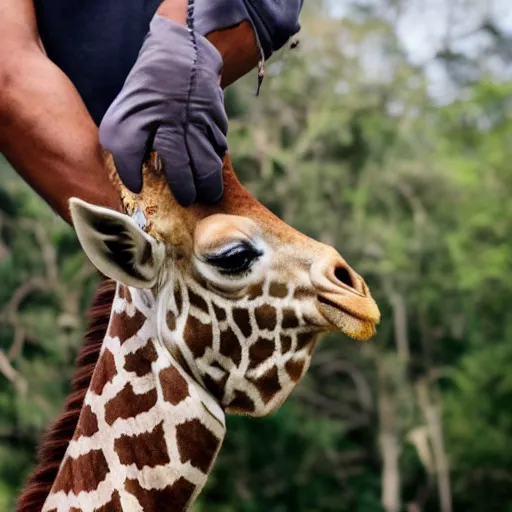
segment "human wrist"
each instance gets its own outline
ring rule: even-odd
[[[167,65],[170,70],[184,69],[192,66],[196,59],[196,51],[187,26],[156,13],[150,23],[150,29],[139,54],[138,61],[144,60],[145,65],[148,69],[153,67],[162,71]]]
[[[191,40],[189,31],[187,27],[157,13],[153,18],[150,25],[149,37],[145,42],[141,51],[141,55],[145,55],[150,45],[154,63],[160,63],[164,60],[170,60],[172,63],[172,69],[174,73],[178,68],[183,69],[191,67],[197,62],[201,62],[201,69],[206,72],[211,72],[222,66],[222,56],[216,47],[206,38],[199,34],[195,34],[195,43]],[[168,52],[169,47],[173,47],[173,52]],[[158,52],[158,58],[155,57]]]
[[[259,0],[255,1],[245,0],[196,0],[194,10],[194,30],[202,35],[206,36],[214,32],[239,26],[243,22],[249,22],[255,33],[261,51],[265,58],[269,58],[273,53],[281,48],[300,28],[298,18],[304,0],[289,0],[277,2],[273,0]]]
[[[163,0],[158,9],[157,8],[157,13],[162,16],[183,25],[187,23],[187,16],[188,0]]]

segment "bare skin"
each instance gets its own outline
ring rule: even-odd
[[[68,199],[76,192],[116,209],[120,209],[120,202],[108,179],[102,154],[98,142],[97,129],[73,84],[45,55],[40,44],[32,0],[0,0],[0,55],[2,64],[0,70],[0,150],[16,170],[59,215],[69,222]]]
[[[18,173],[67,223],[71,222],[68,206],[69,197],[78,197],[95,204],[119,210],[121,206],[119,197],[108,179],[103,153],[98,141],[98,130],[74,86],[63,72],[47,58],[40,43],[36,21],[33,0],[0,0],[0,150]],[[227,86],[257,65],[259,55],[252,30],[247,22],[236,27],[212,33],[208,37],[220,52],[224,60],[223,86]],[[182,23],[186,21],[187,0],[164,0],[158,10],[160,14]]]

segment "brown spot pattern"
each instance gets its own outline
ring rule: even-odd
[[[150,338],[145,345],[133,353],[126,355],[124,369],[129,372],[135,372],[137,376],[141,377],[151,372],[151,366],[152,362],[156,361],[158,356],[153,342]]]
[[[182,293],[180,288],[178,288],[177,290],[176,288],[174,295],[177,311],[178,315],[180,315],[182,310],[183,302]]]
[[[283,329],[291,329],[295,328],[299,326],[299,321],[296,314],[294,310],[289,308],[285,308],[283,311],[283,315],[282,326]]]
[[[269,402],[281,388],[279,381],[277,368],[274,366],[258,379],[252,379],[256,385],[261,396],[265,404]]]
[[[187,321],[184,332],[184,340],[191,351],[195,358],[199,358],[203,356],[208,346],[212,346],[213,341],[211,325],[203,324],[197,319],[191,315],[189,315]]]
[[[232,329],[228,326],[226,330],[220,333],[220,353],[226,357],[230,358],[237,366],[240,364],[242,355],[242,349],[238,338]]]
[[[82,409],[77,427],[73,439],[77,439],[83,436],[88,438],[98,432],[98,422],[96,416],[89,405],[85,405]]]
[[[189,396],[188,384],[184,378],[175,367],[171,366],[162,370],[159,375],[160,383],[161,383],[164,400],[174,405],[178,404]]]
[[[118,394],[118,395],[107,402],[105,406],[105,419],[110,426],[118,419],[126,419],[131,418],[148,411],[156,404],[157,398],[157,394],[156,389],[151,390],[146,393],[138,395],[134,393],[131,383],[128,383]]]
[[[269,295],[276,298],[283,298],[287,296],[288,290],[287,286],[283,284],[279,283],[271,283],[269,287]]]
[[[120,498],[119,494],[117,490],[115,490],[112,495],[111,500],[101,507],[95,510],[94,512],[123,512]]]
[[[206,388],[217,400],[221,401],[224,395],[225,387],[228,377],[228,375],[225,371],[220,380],[216,381],[210,375],[206,375],[203,377],[203,381]]]
[[[246,338],[250,337],[252,331],[249,314],[247,310],[239,308],[235,308],[233,311],[233,318],[235,322],[243,334]]]
[[[213,304],[213,307],[216,319],[220,322],[225,320],[227,316],[225,311],[224,309]]]
[[[297,350],[300,350],[308,345],[316,339],[317,335],[316,333],[308,332],[302,332],[297,334]]]
[[[144,511],[164,511],[175,510],[177,511],[186,510],[187,505],[195,489],[194,485],[183,477],[180,477],[177,481],[161,490],[148,490],[143,488],[137,480],[126,479],[124,487],[126,491],[135,496]]]
[[[299,287],[297,288],[296,288],[293,295],[295,299],[304,299],[313,297],[314,295],[310,289],[303,287]]]
[[[154,467],[169,464],[170,460],[167,447],[164,436],[163,421],[152,430],[152,431],[133,436],[123,435],[114,441],[114,448],[119,457],[121,464],[128,466],[135,464],[140,471],[144,466]]]
[[[176,328],[176,318],[175,314],[171,311],[168,311],[167,313],[166,320],[168,328],[172,331],[174,331]]]
[[[99,484],[104,481],[108,473],[108,466],[102,450],[91,450],[91,451],[74,459],[68,457],[65,462],[55,481],[53,490],[55,493],[62,491],[65,493],[72,493],[76,495],[83,491],[90,492],[96,489]]]
[[[286,335],[281,335],[281,350],[282,354],[284,354],[288,352],[291,348],[292,344],[292,339],[290,336]]]
[[[218,448],[220,444],[220,440],[197,419],[193,419],[185,422],[176,427],[176,439],[181,462],[185,463],[190,460],[191,465],[201,470],[202,472],[207,473],[212,463]]]
[[[299,361],[290,360],[285,364],[285,368],[288,374],[293,381],[296,382],[301,378],[303,370],[304,370],[305,362],[304,360],[297,360]]]
[[[194,292],[190,290],[189,291],[189,298],[191,305],[195,306],[198,309],[202,311],[208,315],[209,311],[207,303],[203,298]]]
[[[262,329],[274,330],[276,326],[277,320],[277,316],[276,309],[269,305],[264,305],[255,309],[255,316],[258,327]]]
[[[118,294],[120,298],[125,300],[128,304],[132,304],[132,299],[131,294],[128,287],[120,284]]]
[[[134,336],[141,328],[146,320],[145,316],[139,311],[137,309],[133,317],[131,317],[124,311],[114,315],[110,326],[109,333],[110,337],[117,337],[120,339],[120,343],[122,344]]]
[[[270,340],[263,339],[259,339],[254,345],[252,345],[249,351],[249,358],[250,362],[249,369],[257,368],[261,363],[271,357],[275,350],[275,346],[274,341]]]
[[[90,388],[96,395],[101,395],[106,384],[112,381],[117,373],[114,356],[110,350],[105,349],[98,362],[96,365],[93,375]]]
[[[236,390],[235,395],[232,401],[227,406],[231,412],[251,412],[255,410],[255,405],[251,398],[247,394],[242,391]]]
[[[253,285],[248,289],[247,296],[249,300],[253,300],[263,295],[263,283],[260,283]]]

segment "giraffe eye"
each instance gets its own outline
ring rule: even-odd
[[[241,243],[230,247],[228,249],[216,254],[206,255],[204,258],[207,263],[216,267],[221,274],[226,275],[236,275],[241,274],[249,270],[254,261],[258,259],[263,253],[247,243]]]

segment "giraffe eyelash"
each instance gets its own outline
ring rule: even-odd
[[[247,242],[243,242],[232,246],[217,254],[206,255],[203,257],[205,262],[215,267],[220,274],[227,276],[232,276],[236,275],[238,277],[246,275],[250,272],[250,268],[257,259],[263,255],[263,251],[257,249]]]

